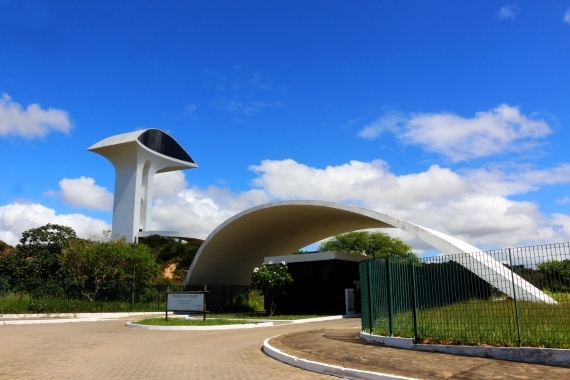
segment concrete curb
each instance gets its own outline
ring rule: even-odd
[[[429,352],[436,352],[449,354],[479,357],[490,358],[535,364],[542,364],[563,367],[570,367],[570,350],[566,349],[543,348],[527,347],[507,347],[473,346],[438,345],[430,344],[414,344],[413,339],[407,338],[398,338],[373,335],[365,332],[360,332],[360,337],[368,341],[383,344],[387,346]]]
[[[259,323],[255,324],[237,324],[231,325],[197,326],[160,326],[144,325],[128,322],[127,322],[125,327],[137,329],[152,330],[171,330],[169,331],[178,330],[196,331],[199,330],[224,330],[243,329],[254,328],[267,327],[274,326],[272,322]]]
[[[359,370],[332,365],[308,360],[298,358],[283,352],[270,345],[269,340],[279,336],[274,336],[274,337],[266,339],[263,344],[263,351],[269,356],[277,360],[290,365],[306,370],[323,374],[340,377],[345,379],[366,380],[414,380],[411,378],[403,377],[389,374]]]
[[[32,314],[0,314],[0,319],[22,319],[45,318],[98,318],[102,319],[111,318],[119,318],[132,316],[145,315],[157,315],[164,314],[164,311],[160,311],[156,312],[121,312],[83,313],[54,313]]]
[[[290,324],[301,324],[305,323],[318,322],[336,320],[347,318],[356,318],[356,316],[348,315],[350,316],[344,315],[337,315],[335,316],[319,317],[294,320],[288,320],[266,319],[254,319],[242,318],[245,320],[251,321],[268,322],[277,323],[281,325]],[[216,318],[216,316],[213,316],[209,318]]]
[[[0,321],[0,325],[19,325],[38,324],[61,323],[85,322],[96,322],[100,320],[96,318],[85,318],[65,319],[61,318],[59,319],[51,319],[29,320],[22,320],[4,321]]]

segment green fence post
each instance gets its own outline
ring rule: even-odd
[[[102,313],[103,309],[103,296],[104,286],[105,285],[101,286],[101,290],[100,295],[101,299],[100,304],[100,310]]]
[[[394,327],[393,306],[392,283],[391,268],[390,261],[390,257],[386,257],[385,261],[386,267],[386,272],[385,270],[386,276],[387,296],[387,300],[389,319],[389,332],[391,337],[395,336],[394,335]]]
[[[133,280],[133,283],[131,285],[131,303],[130,307],[131,313],[133,310],[134,301],[135,291],[135,285]]]
[[[369,317],[369,324],[370,322],[369,331],[371,335],[373,331],[374,320],[373,319],[373,311],[371,288],[371,281],[372,283],[370,264],[371,260],[367,260],[366,266],[367,265],[368,282],[367,287],[368,285],[368,295]]]
[[[514,303],[515,311],[515,315],[517,330],[517,332],[519,347],[522,347],[521,333],[520,328],[520,323],[518,309],[518,304],[516,290],[514,275],[514,269],[511,251],[510,247],[508,250],[509,256],[510,267],[512,280],[513,294]]]
[[[157,306],[157,311],[160,311],[160,293],[159,286],[157,286],[157,297],[158,301]]]
[[[410,269],[409,273],[411,282],[411,289],[410,293],[411,297],[412,319],[414,331],[414,343],[417,343],[419,338],[418,329],[417,306],[417,300],[416,302],[417,294],[416,295],[417,290],[416,286],[415,269],[414,256],[411,252],[409,256],[410,262]]]
[[[134,299],[135,293],[135,265],[133,265],[133,274],[132,279],[131,296],[131,313],[133,310]]]

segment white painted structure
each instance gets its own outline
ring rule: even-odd
[[[286,263],[309,262],[331,260],[342,260],[346,261],[361,262],[372,257],[361,255],[356,255],[344,252],[332,251],[328,251],[326,252],[316,252],[308,254],[282,255],[283,256],[264,257],[264,264],[286,262]]]
[[[116,171],[114,195],[112,234],[125,237],[129,241],[135,241],[139,236],[144,237],[156,232],[150,232],[151,212],[153,193],[153,183],[154,175],[158,173],[195,168],[199,167],[186,151],[169,135],[159,129],[147,129],[113,136],[100,141],[87,149],[107,158],[113,165]],[[171,233],[182,238],[189,238],[188,234],[180,232]]]
[[[458,239],[437,231],[381,213],[353,206],[323,201],[282,201],[254,207],[240,213],[227,220],[215,229],[202,244],[185,278],[184,285],[249,285],[252,271],[267,257],[288,254],[319,240],[345,232],[370,228],[398,228],[419,238],[446,254],[457,254],[456,261],[509,296],[513,297],[515,288],[517,298],[523,300],[557,303],[553,299],[517,275],[512,275],[510,270],[476,247]]]
[[[423,240],[446,254],[458,254],[456,261],[509,296],[524,300],[556,303],[553,299],[517,275],[512,275],[510,270],[476,247],[451,236],[384,214],[358,207],[323,201],[284,201],[254,207],[232,217],[216,228],[202,244],[185,279],[184,285],[249,285],[252,270],[262,262],[265,257],[288,254],[317,241],[341,233],[370,228],[399,228]],[[169,135],[159,129],[147,129],[108,137],[87,149],[106,157],[116,169],[114,197],[112,234],[125,237],[129,242],[153,234],[193,240],[188,233],[176,231],[149,231],[153,193],[153,180],[156,173],[196,168],[197,164],[183,148]]]

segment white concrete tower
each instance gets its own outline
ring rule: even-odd
[[[112,136],[92,145],[88,150],[99,154],[107,158],[113,165],[116,171],[114,195],[112,234],[122,236],[132,242],[150,228],[153,193],[153,177],[157,173],[195,168],[199,167],[186,151],[169,135],[159,129],[147,129],[138,131]]]

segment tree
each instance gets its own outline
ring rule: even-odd
[[[87,283],[93,283],[95,294],[106,283],[125,283],[136,282],[141,283],[155,279],[158,273],[158,265],[154,259],[148,247],[142,244],[129,243],[123,238],[112,238],[109,231],[105,231],[102,237],[86,240],[77,239],[69,242],[63,250],[62,260],[73,282],[85,288]]]
[[[3,256],[0,262],[0,277],[6,278],[11,285],[22,290],[33,291],[48,294],[60,294],[65,287],[68,279],[66,268],[62,265],[61,256],[62,249],[67,242],[78,238],[72,228],[55,224],[48,224],[41,227],[31,229],[24,232],[14,254]]]
[[[13,254],[17,252],[15,248],[5,242],[1,240],[0,241],[0,257],[7,256],[5,255]]]
[[[394,238],[383,232],[355,231],[338,235],[320,244],[319,251],[337,251],[360,255],[372,256],[374,258],[390,257],[399,258],[407,257],[411,252],[412,247],[397,238]]]
[[[149,247],[153,256],[159,263],[164,268],[174,264],[175,268],[173,279],[179,281],[183,279],[194,258],[200,247],[201,243],[192,241],[188,242],[168,237],[164,237],[159,235],[150,235],[140,242],[140,243]]]
[[[263,293],[267,305],[269,305],[269,317],[273,316],[276,307],[275,302],[277,296],[285,293],[284,287],[293,282],[293,279],[288,270],[287,264],[283,262],[280,264],[271,264],[271,261],[269,265],[263,265],[259,268],[255,268],[252,275],[250,289],[257,290]]]
[[[570,262],[569,258],[564,260],[552,260],[541,263],[536,266],[545,277],[548,284],[546,287],[550,288],[551,291],[556,292],[570,292]]]

